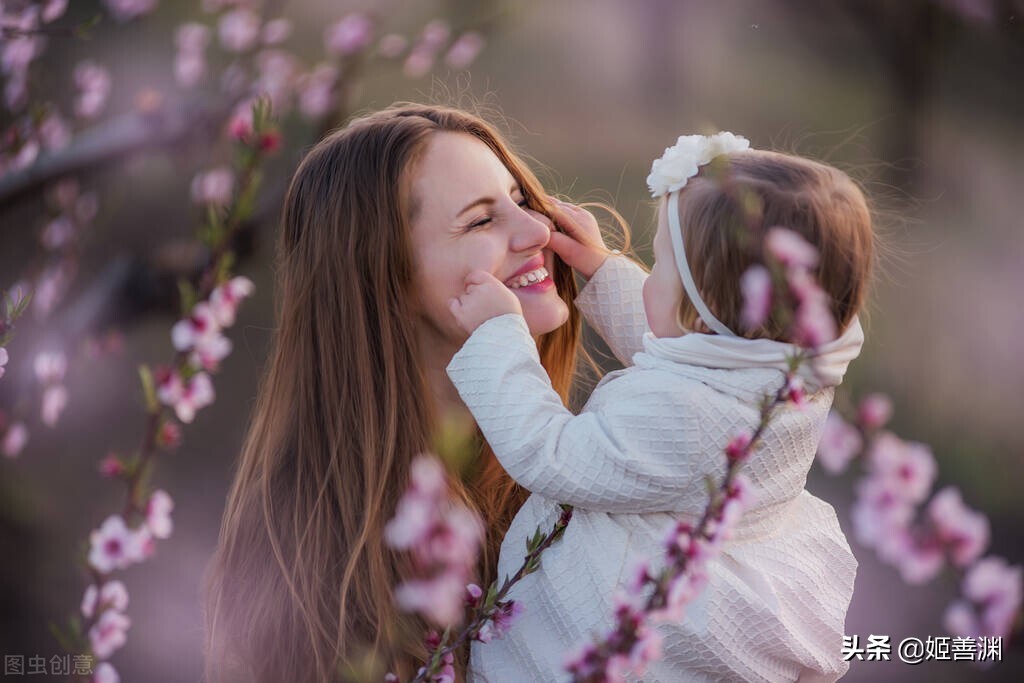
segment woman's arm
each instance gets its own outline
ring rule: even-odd
[[[647,512],[672,510],[692,472],[682,453],[672,451],[660,455],[643,450],[642,444],[649,443],[650,433],[641,435],[637,423],[637,403],[622,395],[600,410],[586,410],[577,416],[566,410],[539,361],[537,348],[521,315],[503,315],[489,320],[478,327],[447,367],[448,374],[498,458],[513,479],[532,492],[565,503],[608,512]]]

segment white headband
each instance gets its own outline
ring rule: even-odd
[[[704,323],[717,334],[730,337],[738,336],[714,316],[700,295],[688,266],[678,214],[679,191],[687,184],[689,178],[695,176],[701,166],[707,164],[718,155],[749,149],[748,139],[726,132],[722,132],[712,136],[692,135],[679,137],[675,146],[666,148],[664,155],[653,162],[651,172],[647,179],[648,186],[654,199],[668,193],[668,216],[671,239],[677,268],[686,292]]]

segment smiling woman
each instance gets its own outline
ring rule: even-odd
[[[571,303],[577,291],[571,270],[547,249],[550,234],[545,192],[529,169],[512,154],[497,132],[480,118],[455,109],[402,104],[356,120],[321,141],[299,165],[286,197],[278,249],[277,320],[272,348],[225,511],[218,548],[207,574],[207,681],[335,681],[339,664],[351,663],[369,648],[389,670],[407,679],[426,653],[420,637],[425,624],[396,614],[391,591],[400,579],[404,558],[383,543],[383,529],[407,480],[413,456],[430,448],[444,411],[462,405],[444,369],[466,337],[447,308],[448,300],[463,290],[467,272],[485,270],[515,288],[542,362],[563,402],[569,397],[578,346],[581,318]],[[479,570],[481,583],[494,579],[497,545],[526,494],[506,475],[484,444],[472,481],[457,485],[456,494],[481,510],[488,528],[488,543]]]

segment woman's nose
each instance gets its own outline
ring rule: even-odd
[[[548,245],[551,232],[550,219],[539,213],[529,209],[521,211],[510,238],[512,251],[536,251]]]

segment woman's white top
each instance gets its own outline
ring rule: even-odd
[[[498,578],[511,575],[521,565],[527,541],[537,528],[550,531],[564,502],[577,507],[563,538],[543,553],[540,570],[522,580],[509,594],[525,608],[507,635],[488,644],[472,644],[470,680],[508,683],[568,680],[563,668],[566,654],[612,625],[612,596],[635,558],[645,557],[661,567],[662,540],[672,520],[696,520],[707,504],[705,474],[720,482],[725,472],[724,446],[738,430],[757,426],[761,397],[780,388],[784,373],[772,363],[786,345],[757,339],[748,368],[735,347],[716,351],[704,335],[658,340],[648,333],[641,296],[644,271],[624,257],[613,256],[595,273],[575,302],[626,368],[603,377],[578,417],[566,410],[540,364],[536,346],[521,315],[503,315],[482,323],[448,365],[448,373],[506,471],[532,494],[514,518],[501,547]],[[833,372],[802,410],[787,409],[774,419],[744,470],[756,489],[757,499],[744,514],[734,535],[708,567],[709,583],[687,608],[682,623],[659,626],[664,636],[663,657],[648,668],[643,681],[834,681],[849,668],[841,656],[845,615],[851,599],[857,565],[830,505],[803,490],[838,380],[863,340],[858,326],[824,364]],[[715,356],[724,356],[724,369],[715,367]]]

